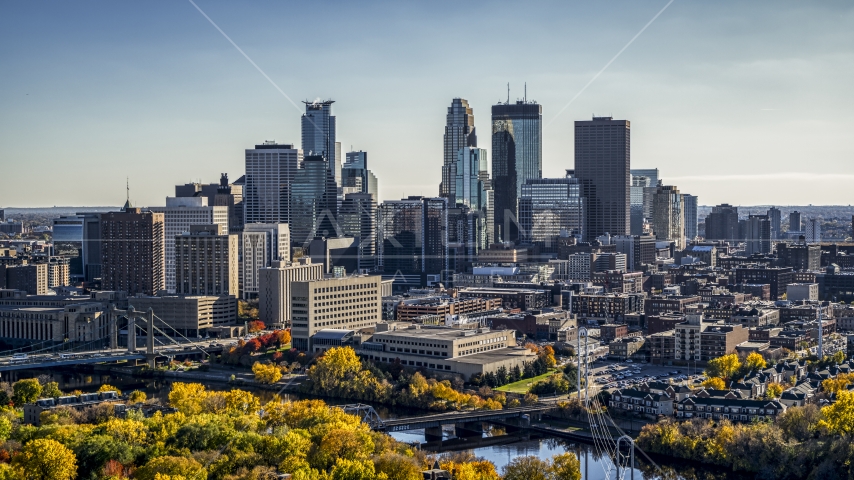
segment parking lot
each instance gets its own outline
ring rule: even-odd
[[[698,379],[702,379],[702,368],[666,366],[629,362],[622,362],[606,360],[595,361],[591,366],[590,375],[591,387],[596,386],[596,390],[607,389],[629,388],[643,382],[656,381],[668,383],[672,380],[674,384],[684,383],[688,384]]]

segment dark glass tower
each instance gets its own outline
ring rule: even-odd
[[[333,175],[329,168],[329,162],[323,156],[306,156],[303,163],[303,168],[298,170],[291,188],[292,195],[291,202],[291,240],[296,245],[307,245],[312,240],[319,237],[338,237],[342,233],[341,228],[337,221],[337,190]]]
[[[626,120],[615,120],[611,117],[593,117],[592,121],[575,121],[575,174],[582,186],[582,196],[586,198],[586,239],[593,239],[606,233],[613,235],[626,235],[630,233],[630,122]]]
[[[305,155],[324,156],[329,162],[329,169],[333,173],[336,186],[341,184],[341,159],[337,153],[336,146],[336,117],[331,114],[333,100],[317,101],[303,101],[307,109],[301,119],[302,135],[302,149]]]
[[[498,104],[492,106],[492,171],[494,194],[494,229],[496,242],[519,241],[518,207],[522,186],[528,179],[542,178],[542,106],[534,102],[518,101],[514,104]]]

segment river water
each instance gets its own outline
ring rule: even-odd
[[[548,460],[554,455],[566,452],[574,452],[581,460],[582,480],[612,480],[617,478],[615,468],[609,457],[599,455],[593,445],[572,443],[558,438],[515,441],[511,439],[507,444],[474,448],[469,451],[476,456],[493,462],[499,471],[515,458],[522,456],[534,456]],[[163,404],[167,402],[172,379],[148,379],[134,377],[130,375],[100,372],[82,373],[65,370],[23,370],[5,373],[0,381],[9,382],[46,375],[59,384],[59,388],[65,392],[80,390],[85,393],[96,391],[103,383],[114,386],[125,392],[141,390],[150,398],[159,399]],[[684,464],[653,464],[638,453],[636,457],[636,468],[632,471],[625,471],[621,478],[625,480],[631,479],[640,480],[666,479],[671,480],[722,480],[729,479],[746,480],[753,477],[734,475],[728,472],[712,471],[706,468]],[[391,418],[417,415],[417,412],[398,408],[390,409],[384,406],[374,406],[381,418]],[[425,441],[423,430],[390,433],[397,440],[408,443],[420,443]],[[264,402],[272,399],[276,392],[256,390],[242,386],[238,388],[252,390]],[[234,388],[226,383],[212,383],[202,382],[211,390],[222,390]],[[282,398],[295,400],[308,397],[294,394],[284,394]],[[352,403],[342,400],[323,399],[329,404]],[[446,437],[451,435],[450,429],[445,432]]]

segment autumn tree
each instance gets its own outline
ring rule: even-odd
[[[36,439],[27,443],[13,459],[13,465],[19,472],[21,479],[30,480],[71,480],[77,476],[77,462],[74,453],[62,444],[52,439]]]
[[[282,377],[281,369],[277,366],[272,364],[263,364],[259,362],[255,362],[252,367],[252,370],[255,376],[255,380],[263,384],[272,384],[278,382]]]
[[[542,460],[535,456],[524,456],[515,458],[503,468],[504,473],[503,478],[505,480],[552,480],[551,475],[551,465],[546,461]]]
[[[132,404],[144,403],[147,399],[146,393],[140,390],[135,390],[130,393],[128,398],[128,402]]]
[[[577,456],[572,453],[566,452],[552,457],[552,466],[553,476],[555,480],[581,480],[580,462]]]
[[[43,388],[37,379],[25,379],[14,382],[12,400],[17,407],[28,403],[31,403],[40,398]]]
[[[196,383],[192,383],[174,382],[168,397],[170,405],[185,415],[196,415],[202,412],[202,405],[207,395],[206,389],[202,384]]]
[[[783,386],[779,383],[774,382],[767,385],[766,394],[767,398],[777,399],[781,396],[784,390]]]
[[[104,392],[115,391],[118,395],[122,394],[121,390],[114,386],[108,384],[104,384],[99,387],[98,392]]]
[[[709,361],[706,372],[705,372],[708,377],[719,377],[723,379],[727,382],[736,374],[741,366],[738,356],[735,354],[727,354]]]
[[[753,352],[748,354],[745,360],[745,366],[750,370],[758,370],[765,369],[767,364],[763,356],[757,352]]]
[[[157,478],[162,478],[166,475],[170,478],[183,477],[188,479],[193,478],[207,478],[207,473],[202,465],[197,461],[191,458],[171,456],[160,456],[150,460],[143,466],[135,471],[134,478],[140,480],[154,480]]]
[[[541,349],[538,355],[546,364],[548,368],[553,368],[557,363],[555,356],[555,352],[552,346],[547,345]]]
[[[53,382],[48,382],[43,386],[43,390],[41,395],[46,398],[57,398],[63,395],[59,387],[58,382],[52,381]]]
[[[327,350],[321,358],[317,360],[315,365],[308,370],[308,376],[316,385],[318,391],[334,392],[342,382],[349,378],[356,376],[361,370],[361,364],[353,349],[348,347],[338,347]]]
[[[253,320],[248,323],[249,333],[255,333],[266,329],[266,327],[265,323],[259,320]]]
[[[847,436],[854,432],[854,392],[846,390],[841,390],[836,393],[836,400],[833,404],[826,406],[821,409],[821,413],[824,418],[818,422],[819,427],[826,429],[831,435],[838,435]]]
[[[278,341],[279,345],[282,346],[290,344],[292,339],[290,331],[286,329],[277,331]]]
[[[702,386],[709,389],[724,390],[726,387],[724,380],[718,377],[710,377],[702,382]]]

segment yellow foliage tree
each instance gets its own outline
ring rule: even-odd
[[[728,382],[740,368],[741,364],[737,355],[735,354],[727,354],[709,361],[706,373],[707,377],[719,377]]]
[[[127,419],[120,419],[115,417],[110,419],[100,427],[106,435],[127,443],[131,445],[144,445],[146,440],[148,431],[146,426],[142,421]]]
[[[282,377],[281,369],[277,366],[272,364],[263,364],[259,362],[255,362],[252,367],[252,370],[255,376],[255,380],[263,384],[272,384],[278,382]]]
[[[138,390],[134,390],[129,394],[128,401],[131,404],[144,403],[147,399],[147,395],[142,391]]]
[[[114,386],[108,384],[104,384],[99,387],[98,392],[104,392],[115,391],[118,395],[122,394],[121,390]]]
[[[574,453],[565,453],[553,456],[552,463],[553,478],[556,480],[581,480],[580,462]]]
[[[723,390],[726,388],[726,384],[722,378],[716,377],[711,377],[702,382],[702,386],[706,388],[719,390]]]
[[[260,401],[257,396],[248,391],[233,389],[230,391],[222,394],[225,398],[226,408],[226,412],[230,414],[253,414],[260,409]]]
[[[847,390],[841,390],[836,393],[836,400],[833,404],[823,407],[821,411],[823,418],[818,422],[818,426],[825,429],[831,434],[836,434],[846,436],[854,433],[854,393]]]
[[[447,461],[440,464],[441,468],[451,473],[453,479],[458,480],[500,480],[500,476],[497,472],[493,463],[485,460],[476,460],[468,462],[459,462]]]
[[[170,405],[186,415],[196,415],[202,412],[202,405],[208,393],[203,385],[198,383],[192,383],[174,382],[168,397]]]
[[[756,352],[752,352],[746,357],[745,361],[745,365],[751,370],[757,370],[766,368],[767,364],[763,356]]]
[[[332,392],[336,390],[340,384],[349,378],[356,376],[361,370],[361,364],[353,349],[349,347],[338,347],[329,349],[308,371],[308,376],[317,386],[319,391],[325,391]]]
[[[829,393],[835,393],[841,390],[846,389],[854,380],[854,375],[850,374],[840,373],[835,378],[822,381],[822,389]]]
[[[171,456],[160,456],[150,460],[143,466],[135,471],[134,478],[140,480],[153,480],[167,478],[171,480],[185,478],[207,478],[207,473],[203,466],[197,461],[191,458]]]
[[[36,439],[27,443],[13,459],[13,465],[19,473],[19,478],[27,480],[71,480],[77,476],[77,462],[74,453],[62,444],[52,439]]]
[[[767,387],[766,392],[766,396],[770,398],[780,398],[785,388],[780,384],[775,382],[776,383],[770,383]]]
[[[290,343],[291,343],[292,337],[291,339],[291,334],[289,330],[279,330],[277,334],[278,334],[278,339],[280,344],[284,346]]]

